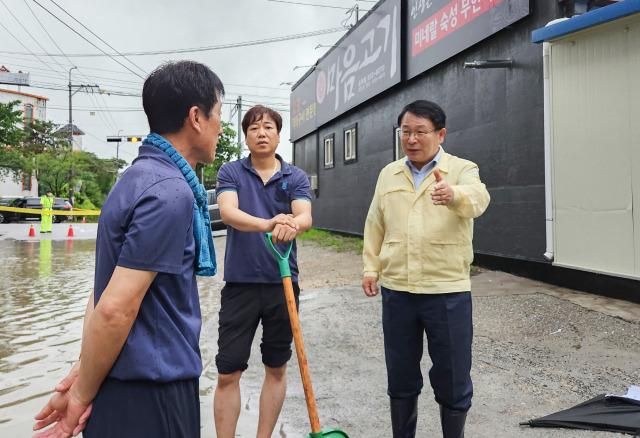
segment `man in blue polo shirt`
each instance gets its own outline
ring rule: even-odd
[[[226,246],[224,279],[226,283],[221,293],[221,307],[219,315],[219,335],[216,362],[219,375],[214,400],[214,412],[217,438],[233,438],[241,406],[239,382],[243,371],[247,369],[251,346],[258,324],[262,322],[263,332],[261,347],[262,359],[265,369],[265,378],[260,399],[258,438],[271,437],[285,398],[286,388],[286,365],[292,354],[291,348],[292,336],[279,265],[264,242],[264,233],[272,232],[274,244],[287,244],[294,241],[289,262],[297,305],[299,292],[295,237],[309,229],[312,223],[309,184],[306,174],[300,169],[285,162],[276,152],[283,120],[276,111],[259,105],[250,109],[243,118],[242,127],[251,155],[246,158],[225,164],[219,169],[217,193],[222,220],[228,225]],[[283,253],[284,245],[278,249]]]
[[[184,61],[164,65],[150,74],[143,86],[143,104],[151,130],[132,165],[115,184],[103,205],[96,242],[95,287],[85,317],[80,360],[47,405],[37,416],[35,431],[55,422],[52,428],[37,435],[67,437],[82,430],[84,438],[196,438],[200,436],[199,376],[202,370],[199,342],[201,318],[196,275],[214,275],[216,269],[204,188],[199,183],[193,170],[198,162],[209,163],[213,161],[221,132],[221,99],[224,89],[220,79],[205,65]]]

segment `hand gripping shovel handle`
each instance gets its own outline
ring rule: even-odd
[[[322,436],[317,410],[316,404],[313,392],[307,361],[298,315],[295,302],[295,298],[291,280],[291,274],[289,264],[289,257],[293,243],[293,241],[289,244],[288,248],[284,256],[280,254],[271,241],[272,234],[267,232],[265,238],[268,246],[278,261],[283,282],[292,331],[297,354],[300,372],[311,426],[312,434],[320,434],[317,436]]]

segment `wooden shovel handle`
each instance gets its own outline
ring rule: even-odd
[[[308,367],[306,355],[296,306],[294,293],[291,280],[291,277],[282,277],[293,336],[297,354],[302,383],[303,385],[310,423],[312,433],[317,433],[321,432],[320,424],[318,414]]]

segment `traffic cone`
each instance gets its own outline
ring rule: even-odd
[[[83,217],[82,223],[85,224],[86,222],[85,217]]]
[[[35,237],[35,232],[34,227],[32,222],[31,224],[28,236],[31,237]]]
[[[68,235],[66,236],[70,237],[74,237],[74,234],[71,222],[70,224],[70,228],[69,226]]]

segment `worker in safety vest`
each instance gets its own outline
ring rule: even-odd
[[[40,200],[42,208],[40,233],[51,232],[52,220],[52,214],[54,202],[53,194],[51,190],[47,190],[46,195],[41,197],[41,200]]]

